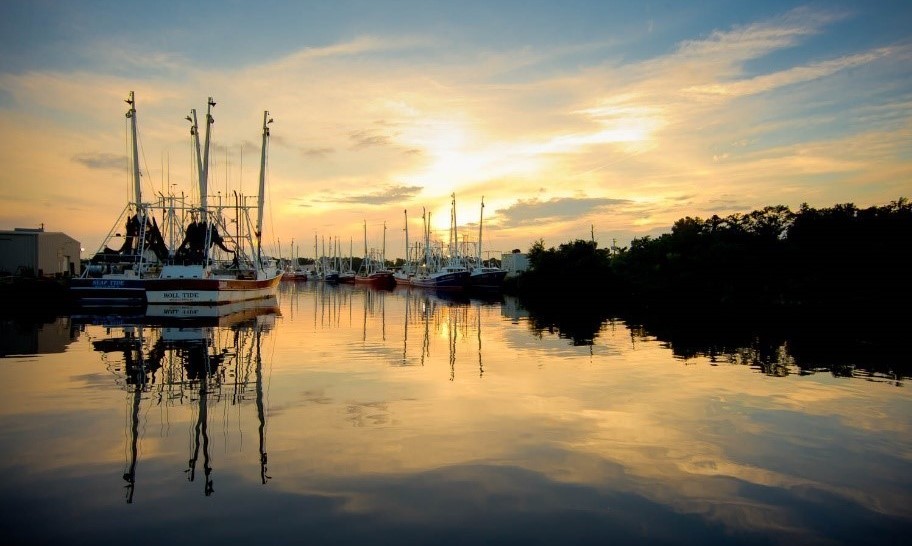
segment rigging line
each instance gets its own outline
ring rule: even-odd
[[[138,131],[137,132],[137,138],[139,146],[140,154],[142,161],[145,166],[145,173],[152,173],[148,166],[143,145],[143,142]],[[144,177],[141,171],[140,175],[141,181],[145,178],[146,179],[152,193],[153,195],[155,192],[154,183],[149,176]]]

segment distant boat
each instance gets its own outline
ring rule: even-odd
[[[356,272],[353,268],[353,240],[350,239],[350,253],[347,266],[343,264],[339,273],[339,282],[342,283],[351,284],[355,282]]]
[[[470,288],[485,289],[499,289],[503,288],[504,281],[508,272],[498,267],[476,266],[471,269],[468,279],[468,285]]]
[[[299,264],[299,257],[296,257],[295,251],[294,240],[292,240],[291,249],[291,258],[288,260],[282,260],[286,262],[282,273],[282,280],[289,281],[306,281],[308,278],[307,270],[303,266]]]
[[[411,281],[415,274],[410,273],[403,268],[393,271],[393,277],[394,281],[397,286],[407,286],[411,284]]]
[[[337,245],[334,245],[332,239],[330,243],[332,248],[333,257],[328,256],[326,252],[326,245],[325,236],[323,239],[323,250],[322,255],[319,255],[317,233],[314,237],[315,268],[316,280],[323,281],[332,284],[338,283],[340,275],[338,270]]]
[[[371,256],[367,256],[362,261],[361,267],[354,277],[355,284],[365,284],[380,287],[391,287],[395,285],[395,280],[393,276],[393,271],[384,268],[382,262]]]
[[[437,254],[431,251],[429,221],[425,221],[425,255],[416,273],[411,280],[411,285],[424,288],[432,288],[442,290],[461,290],[466,287],[470,273],[460,258],[456,242],[456,220],[455,193],[452,198],[450,230],[450,243],[447,251],[448,257],[443,256],[442,248]]]
[[[295,267],[289,266],[282,272],[282,280],[297,281],[304,281],[308,280],[308,271],[302,267]]]
[[[484,264],[483,258],[483,251],[482,246],[484,199],[482,196],[477,249],[477,255],[473,264],[470,268],[470,272],[468,280],[468,287],[476,289],[493,290],[502,289],[504,281],[508,272],[502,268]]]
[[[415,274],[415,263],[412,258],[411,251],[409,244],[408,221],[407,210],[404,211],[405,219],[405,226],[404,230],[405,234],[405,242],[406,256],[404,265],[393,273],[395,283],[399,286],[406,286],[411,284],[411,280]]]
[[[420,272],[411,278],[411,285],[419,287],[440,289],[447,290],[460,290],[466,287],[470,273],[464,266],[457,264],[452,264],[439,268],[438,270],[430,272]]]
[[[379,258],[368,252],[367,247],[367,229],[365,220],[364,228],[365,254],[360,267],[354,278],[355,284],[362,284],[384,288],[392,288],[395,284],[395,280],[393,276],[393,271],[386,268],[382,254]],[[385,231],[386,227],[384,223],[384,248],[385,246]]]

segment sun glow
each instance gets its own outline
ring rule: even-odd
[[[509,143],[491,141],[468,121],[456,118],[433,118],[423,120],[402,130],[396,138],[399,143],[411,149],[419,149],[428,161],[417,171],[405,174],[402,178],[409,183],[423,186],[428,194],[434,196],[448,195],[462,186],[511,174],[524,174],[536,172],[541,162],[535,157],[527,153],[527,147]]]

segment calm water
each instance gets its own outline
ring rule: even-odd
[[[599,321],[583,334],[528,314],[511,298],[450,300],[420,291],[383,292],[312,284],[284,284],[275,305],[215,318],[176,323],[169,308],[148,310],[155,317],[69,316],[42,324],[3,321],[0,366],[1,521],[5,543],[192,543],[435,544],[518,543],[821,544],[898,542],[912,530],[912,394],[901,377],[848,364],[804,366],[788,342],[693,351],[618,320]],[[877,347],[879,360],[906,353],[897,349]]]

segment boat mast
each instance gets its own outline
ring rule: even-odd
[[[423,207],[422,218],[423,222],[424,248],[424,261],[426,269],[430,268],[431,254],[430,256],[429,225],[430,219],[425,207]]]
[[[214,122],[214,118],[211,114],[211,110],[216,104],[211,97],[208,97],[205,141],[202,162],[201,161],[200,188],[200,207],[204,214],[208,209],[207,197],[208,187],[209,147],[210,149],[210,134],[211,126]]]
[[[132,164],[132,170],[134,197],[138,215],[141,210],[141,190],[140,171],[138,154],[137,125],[134,92],[130,90],[129,98],[124,101],[131,106],[125,116],[130,120],[131,126],[132,148],[133,159]]]
[[[455,193],[451,195],[452,199],[450,233],[450,246],[449,250],[450,256],[450,261],[452,262],[458,259],[458,234],[456,231],[456,210]]]
[[[265,191],[265,172],[267,155],[268,139],[270,132],[267,124],[273,123],[273,119],[268,117],[270,112],[264,110],[263,132],[262,137],[261,156],[259,182],[258,197],[258,209],[256,229],[258,263],[262,264],[261,257],[263,218],[264,203]]]
[[[406,263],[406,268],[408,268],[410,264],[410,251],[409,244],[408,227],[408,223],[407,210],[408,209],[404,210],[405,224],[405,239],[406,259],[405,257]]]
[[[203,175],[203,166],[199,139],[197,117],[196,109],[191,109],[191,114],[185,118],[191,123],[191,132],[192,143],[195,149],[197,162],[198,185],[200,189],[201,203],[203,203],[205,198],[205,191],[204,183],[202,179]]]
[[[482,245],[483,222],[484,200],[482,195],[481,204],[481,208],[479,225],[478,248],[478,262],[477,266],[481,267],[483,262]]]

